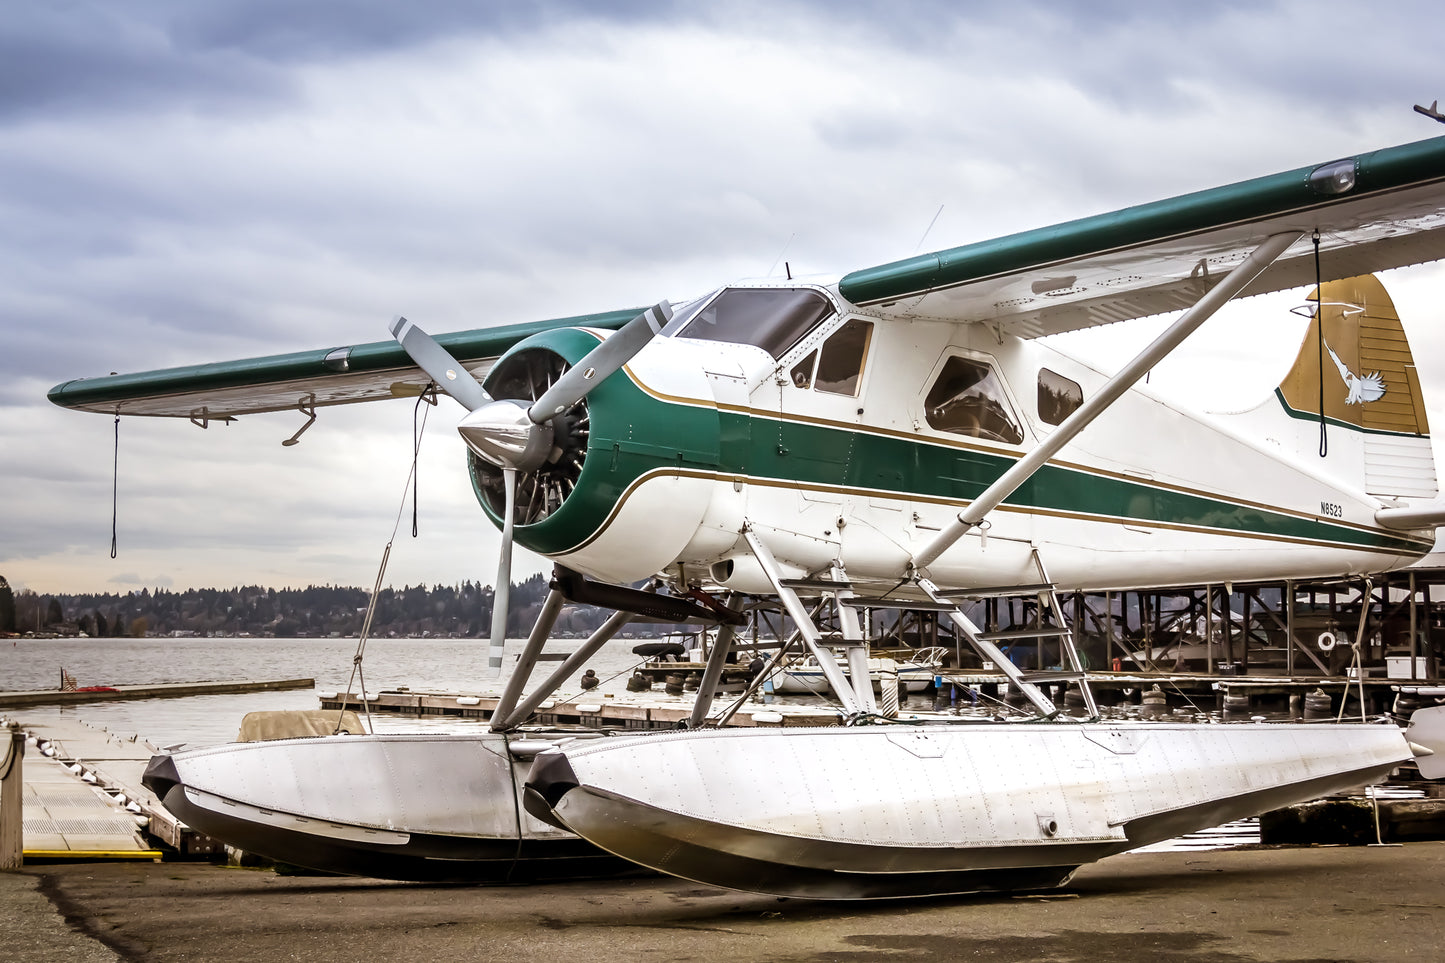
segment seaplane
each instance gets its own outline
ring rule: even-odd
[[[403,879],[539,879],[635,865],[711,884],[790,897],[859,899],[1060,886],[1081,864],[1204,827],[1378,780],[1411,761],[1430,777],[1445,775],[1441,709],[1421,710],[1409,724],[1192,724],[1105,719],[1089,689],[1087,665],[1059,612],[1059,592],[1370,574],[1405,566],[1428,552],[1444,519],[1419,381],[1396,311],[1373,273],[1445,257],[1445,137],[1374,151],[824,278],[772,277],[726,284],[689,301],[430,336],[416,319],[396,318],[389,340],[276,356],[69,381],[49,392],[56,405],[113,416],[185,418],[199,425],[270,412],[301,412],[309,427],[329,406],[447,394],[465,409],[458,426],[479,507],[503,532],[488,664],[502,667],[512,549],[517,543],[555,563],[551,590],[484,735],[341,735],[222,746],[157,755],[146,782],[185,823],[243,848],[321,869]],[[630,620],[643,617],[718,628],[690,725],[675,731],[622,735],[550,731],[527,724],[539,703]],[[1257,408],[1230,415],[1197,414],[1152,393],[1140,379],[1231,299],[1298,288],[1311,291],[1311,324],[1289,376]],[[872,612],[931,611],[1023,698],[1017,717],[901,718],[868,683]],[[725,728],[709,699],[750,600],[767,599],[789,618],[787,645],[817,663],[838,706],[838,726]],[[1164,332],[1115,371],[1104,372],[1057,349],[1045,336],[1163,314],[1176,315]],[[1016,666],[1003,649],[1017,640],[981,630],[966,611],[971,599],[1031,597],[1057,665]],[[548,679],[526,692],[543,646],[565,601],[606,605],[616,613]],[[1076,712],[1057,700],[1062,685],[1083,695]]]

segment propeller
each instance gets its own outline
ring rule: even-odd
[[[501,470],[503,489],[503,530],[494,595],[488,666],[494,676],[501,671],[510,602],[510,583],[519,472],[532,473],[541,468],[556,451],[553,422],[573,409],[588,393],[631,360],[673,317],[670,303],[662,301],[632,319],[559,376],[530,403],[520,399],[494,398],[448,351],[420,327],[401,316],[389,326],[393,337],[435,384],[468,410],[457,429],[475,455]]]
[[[540,423],[566,411],[584,397],[596,385],[622,367],[659,333],[672,317],[672,310],[668,302],[662,302],[641,313],[591,351],[576,365],[570,368],[528,408],[528,416],[534,423]]]
[[[471,411],[479,408],[493,400],[471,374],[438,343],[419,327],[404,317],[397,317],[390,327],[391,333],[407,353],[437,386]]]

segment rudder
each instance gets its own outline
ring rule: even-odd
[[[1295,450],[1302,457],[1314,456],[1330,473],[1378,498],[1433,499],[1438,490],[1425,406],[1418,373],[1398,314],[1382,283],[1373,274],[1325,283],[1322,300],[1313,291],[1308,300],[1317,304],[1295,362],[1274,392],[1275,398],[1245,415],[1256,428],[1265,428],[1271,439]],[[1280,412],[1288,416],[1291,425],[1279,422]]]

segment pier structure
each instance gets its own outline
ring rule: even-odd
[[[1237,716],[1259,709],[1291,713],[1298,718],[1322,718],[1343,711],[1350,716],[1406,711],[1445,698],[1440,676],[1445,663],[1445,554],[1434,555],[1418,566],[1373,577],[1238,583],[1107,592],[1060,593],[1060,613],[1046,612],[1028,591],[987,595],[972,602],[967,612],[1017,666],[1038,672],[1058,668],[1061,653],[1044,628],[1070,629],[1088,670],[1090,686],[1107,704],[1140,703],[1158,686],[1170,709],[1231,710]],[[883,634],[881,642],[951,648],[954,663],[939,678],[941,696],[944,683],[1004,697],[995,668],[980,662],[935,611],[904,611]]]
[[[1065,609],[1093,668],[1141,672],[1198,672],[1216,676],[1363,677],[1415,682],[1438,681],[1445,648],[1445,568],[1387,573],[1372,578],[1246,583],[1103,593],[1072,593]],[[988,615],[995,622],[1024,622],[1030,615],[995,608]]]
[[[670,699],[654,702],[632,699],[615,700],[610,693],[565,700],[544,700],[526,724],[540,726],[581,726],[585,728],[635,730],[671,729],[687,722],[692,712],[691,700]],[[321,710],[424,717],[436,716],[490,721],[499,697],[460,692],[440,692],[397,688],[368,693],[352,692],[318,692]],[[733,714],[728,725],[742,727],[834,726],[843,720],[836,709],[823,705],[755,705]]]

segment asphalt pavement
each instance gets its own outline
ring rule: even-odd
[[[281,876],[269,870],[238,869],[203,863],[80,863],[36,865],[0,877],[0,959],[13,963],[64,961],[223,961],[229,963],[498,960],[509,961],[772,961],[776,963],[876,960],[1071,963],[1197,963],[1439,960],[1445,957],[1445,841],[1389,847],[1252,848],[1120,855],[1081,870],[1066,888],[1045,893],[859,903],[779,900],[660,877],[510,887],[404,884],[349,878]]]

